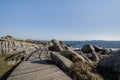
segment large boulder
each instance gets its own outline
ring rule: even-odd
[[[61,41],[53,39],[53,40],[50,41],[52,42],[48,42],[48,46],[51,51],[56,51],[60,52],[66,50],[70,50],[70,51],[75,49],[70,46],[65,45],[63,41]]]
[[[105,68],[109,68],[111,71],[116,72],[120,74],[120,51],[116,51],[118,52],[113,53],[111,56],[103,58],[99,61],[98,66]]]
[[[51,51],[50,56],[53,62],[54,63],[58,66],[63,70],[66,72],[69,71],[69,70],[71,67],[73,63],[73,62],[63,56],[58,53],[60,52],[52,52]]]
[[[96,50],[94,48],[92,45],[84,45],[81,50],[83,53],[91,53]]]
[[[55,50],[56,51],[63,51],[64,49],[64,43],[61,41],[59,41],[54,39],[50,41],[53,43],[53,47]]]
[[[85,52],[86,54],[86,56],[90,59],[94,61],[99,61],[100,59],[98,56],[98,55],[95,50],[99,50],[100,49],[96,46],[88,45],[84,45],[81,50],[84,54]],[[90,53],[91,54],[88,54],[86,53]]]
[[[74,51],[66,50],[68,51],[62,51],[61,54],[62,55],[66,57],[67,57],[67,55],[73,54],[77,56],[81,61],[86,62],[85,58],[82,56],[80,56],[82,55]]]

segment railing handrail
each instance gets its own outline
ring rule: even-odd
[[[48,51],[47,47],[41,46],[43,47],[41,47],[38,49],[32,52],[25,57],[24,61],[28,61],[28,60],[32,55],[33,54],[40,50],[41,52],[39,53],[39,57],[40,61],[42,59],[40,57],[42,53],[48,53]]]

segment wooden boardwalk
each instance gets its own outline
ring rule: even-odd
[[[40,61],[39,58],[38,54],[42,52],[39,50],[37,51],[31,55],[27,61],[24,61],[18,66],[17,67],[11,74],[8,78],[7,80],[73,80],[60,69],[50,61],[47,59],[45,54],[41,54],[40,58],[42,59]]]

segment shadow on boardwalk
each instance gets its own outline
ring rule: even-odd
[[[30,63],[34,63],[37,64],[35,63],[40,64],[49,64],[47,65],[51,64],[49,65],[54,64],[49,60],[35,60],[37,61],[33,61]]]
[[[41,55],[41,60],[39,60],[38,55],[38,53],[40,53],[39,49],[38,51],[34,53],[30,56],[28,56],[30,57],[26,59],[28,60],[23,62],[18,66],[17,67],[10,75],[7,80],[73,80],[67,75],[60,69],[49,60],[47,59],[45,55]]]

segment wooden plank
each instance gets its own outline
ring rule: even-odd
[[[14,76],[10,76],[12,77],[16,80],[18,78],[20,78],[22,80],[28,80],[35,77],[36,79],[38,76],[43,77],[41,76],[46,76],[48,74],[46,73],[51,73],[55,71],[58,71],[58,69],[56,68],[52,69],[46,69],[42,70],[38,71],[40,70],[29,73],[18,75]]]
[[[29,63],[21,64],[15,69],[15,71],[19,70],[17,71],[28,69],[39,67],[43,67],[49,65],[54,66],[56,66],[50,63],[46,64],[34,63],[33,63],[27,62]]]
[[[46,69],[56,67],[54,66],[55,65],[51,66],[45,65],[47,66],[40,66],[32,68],[25,69],[14,71],[11,76],[20,75],[24,74],[29,73],[40,70],[45,70]]]
[[[7,80],[73,80],[68,76],[61,70],[55,65],[51,62],[49,61],[45,61],[47,60],[46,55],[42,54],[41,57],[41,62],[38,58],[37,56],[34,60],[35,56],[39,55],[37,53],[33,53],[35,54],[32,54],[30,58],[29,57],[28,61],[25,61],[20,64],[11,74]],[[34,56],[32,55],[36,55]]]
[[[58,72],[54,72],[48,75],[40,77],[39,80],[59,80],[57,79],[62,80],[72,80],[68,77],[66,77],[67,75],[61,71],[56,71]]]

